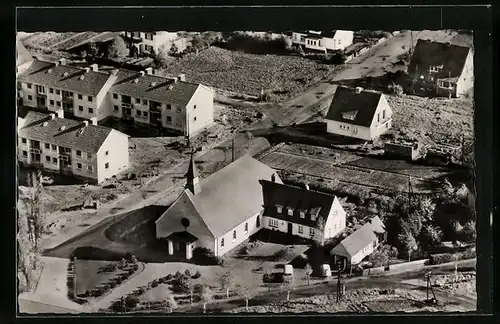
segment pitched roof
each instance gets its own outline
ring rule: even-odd
[[[385,233],[385,228],[378,216],[376,216],[369,222],[368,222],[358,229],[353,233],[343,240],[331,250],[331,254],[339,255],[347,257],[352,257],[376,239],[376,233]]]
[[[22,65],[23,64],[34,60],[33,56],[31,54],[25,47],[19,39],[20,38],[16,38],[16,66]]]
[[[247,155],[246,155],[217,172],[200,181],[201,191],[198,195],[193,195],[187,190],[184,191],[192,201],[195,209],[213,234],[218,237],[226,233],[252,216],[260,212],[263,204],[262,190],[258,180],[265,179],[270,179],[276,171],[270,167],[258,161]],[[280,181],[279,176],[275,181]]]
[[[95,96],[99,93],[105,84],[111,76],[110,74],[104,72],[92,71],[86,72],[86,70],[81,68],[65,65],[58,65],[48,62],[39,60],[35,60],[31,66],[19,77],[19,81],[37,84],[78,93]],[[80,79],[82,75],[84,79]]]
[[[362,89],[360,93],[357,93],[355,88],[351,88],[342,86],[338,86],[325,119],[366,127],[370,127],[380,100],[382,96],[381,93]]]
[[[430,66],[442,66],[442,69],[438,72],[433,72],[433,75],[438,78],[456,78],[460,76],[464,67],[470,48],[468,47],[456,45],[448,43],[443,43],[419,39],[415,47],[408,69],[408,73],[429,73]]]
[[[84,124],[75,120],[60,118],[51,119],[51,115],[30,111],[26,114],[24,125],[18,132],[18,136],[62,146],[87,152],[96,153],[112,131],[121,133],[110,128],[91,124],[84,128]],[[65,125],[65,129],[60,128]]]
[[[335,199],[334,195],[323,193],[289,185],[273,182],[266,180],[261,180],[260,183],[262,187],[264,202],[264,215],[270,217],[276,218],[311,227],[316,227],[320,216],[326,221],[332,206]],[[293,212],[293,216],[288,215],[288,208],[292,208]],[[282,206],[282,212],[278,213],[276,206]],[[314,213],[317,218],[313,221],[311,218],[311,213]],[[301,211],[305,213],[304,218],[299,217]]]
[[[109,91],[113,93],[117,93],[121,95],[127,95],[133,97],[143,98],[161,103],[165,102],[177,106],[185,107],[191,99],[198,88],[200,84],[196,84],[182,81],[175,82],[172,78],[167,78],[149,74],[142,76],[140,72],[128,70],[120,69],[117,75],[117,79]]]

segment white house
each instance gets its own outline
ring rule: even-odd
[[[97,125],[96,119],[81,122],[63,118],[54,114],[45,114],[33,111],[29,111],[18,127],[18,160],[21,164],[38,167],[48,171],[66,174],[91,180],[93,182],[99,183],[114,176],[128,168],[129,161],[128,136],[114,129]]]
[[[325,118],[327,125],[327,132],[330,133],[359,139],[367,141],[373,140],[386,132],[392,127],[392,110],[383,94],[379,92],[365,90],[359,87],[355,88],[350,88],[342,86],[338,86],[333,98],[328,112]]]
[[[323,31],[317,31],[310,30],[302,32],[292,32],[287,34],[293,45],[301,46],[306,49],[325,52],[339,50],[343,50],[352,44],[354,39],[354,32],[345,30]]]
[[[184,38],[178,36],[176,32],[158,31],[153,32],[124,32],[125,38],[131,40],[133,44],[138,50],[141,53],[147,54],[152,53],[156,54],[160,49],[168,53],[173,45],[175,45],[180,53],[185,50],[187,46],[187,40]]]
[[[246,155],[228,165],[224,168],[204,179],[200,179],[192,156],[187,174],[187,184],[186,188],[177,199],[156,222],[156,237],[160,240],[164,241],[169,255],[190,259],[195,247],[204,247],[213,251],[216,256],[222,256],[262,228],[263,224],[262,217],[263,204],[262,191],[259,183],[260,179],[271,179],[275,172],[272,168]],[[274,180],[280,182],[279,177]]]
[[[345,229],[346,223],[346,213],[340,203],[339,199],[335,196],[311,190],[284,184],[275,181],[261,180],[264,202],[263,224],[265,228],[275,231],[286,233],[308,239],[312,239],[323,243],[323,241],[336,236]]]
[[[376,215],[371,221],[365,224],[334,247],[330,252],[334,259],[334,263],[340,260],[346,260],[344,264],[346,267],[350,265],[355,265],[361,262],[365,257],[369,255],[377,248],[379,244],[385,240],[385,227],[380,219]]]

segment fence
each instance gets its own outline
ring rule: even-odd
[[[374,275],[382,273],[389,271],[394,271],[415,270],[421,268],[423,268],[428,259],[424,259],[422,260],[418,260],[409,262],[405,262],[396,264],[389,265],[388,269],[386,271],[386,266],[384,266],[373,268],[363,270],[363,276],[367,276]]]

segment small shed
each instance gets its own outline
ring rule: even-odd
[[[390,155],[402,157],[409,160],[413,161],[419,158],[422,154],[423,150],[423,146],[421,142],[413,142],[415,143],[407,142],[402,142],[396,143],[395,141],[391,143],[386,143],[384,147],[386,155]]]
[[[286,264],[284,267],[284,274],[287,275],[293,275],[293,266],[289,264]]]
[[[323,277],[327,277],[327,278],[331,276],[331,269],[329,264],[322,264],[321,267],[321,273]]]

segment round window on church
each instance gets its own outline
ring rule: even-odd
[[[186,228],[188,228],[190,225],[190,221],[186,218],[182,218],[181,221],[182,226]]]

